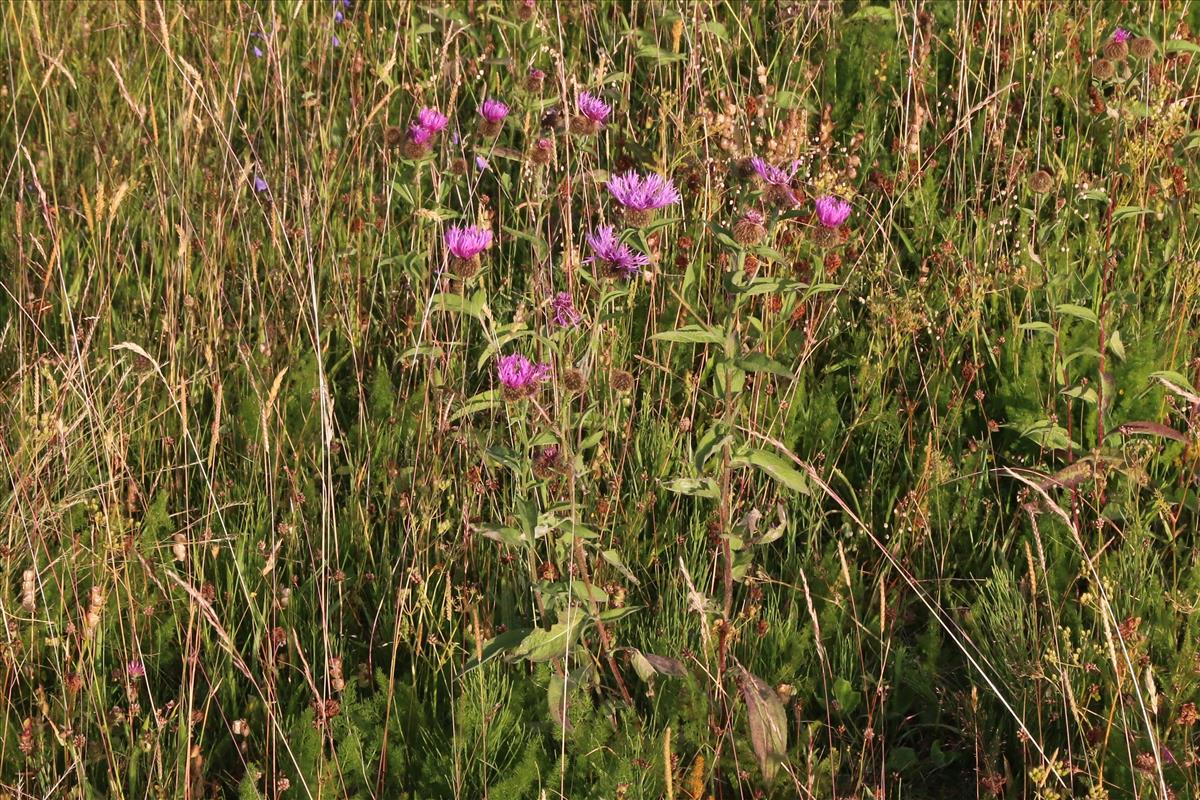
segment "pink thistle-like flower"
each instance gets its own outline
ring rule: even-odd
[[[537,389],[538,385],[549,377],[551,368],[548,363],[534,363],[521,354],[510,354],[499,359],[497,371],[506,398],[513,399],[530,396]]]
[[[598,262],[606,274],[611,277],[631,278],[642,268],[649,264],[649,258],[644,254],[633,249],[628,245],[621,243],[616,236],[614,226],[600,226],[585,237],[594,254],[586,262]]]
[[[1121,27],[1117,27],[1112,35],[1112,41],[1120,43],[1125,43],[1132,38],[1132,33],[1129,31]]]
[[[437,110],[430,107],[424,107],[418,110],[416,124],[428,130],[434,134],[439,133],[447,127],[448,123],[448,118]]]
[[[778,186],[790,187],[792,180],[800,164],[794,163],[790,171],[775,166],[756,156],[750,159],[751,165],[755,172],[765,183]]]
[[[643,176],[631,171],[610,178],[606,185],[609,191],[622,206],[633,211],[652,211],[681,202],[681,197],[672,180],[653,173]]]
[[[423,126],[418,123],[415,123],[409,126],[408,133],[409,139],[414,145],[423,146],[427,144],[435,133],[432,130]]]
[[[851,213],[851,207],[849,203],[832,196],[822,196],[815,201],[815,212],[820,224],[827,228],[833,229],[837,228],[844,223]]]
[[[601,125],[605,123],[611,112],[611,106],[594,95],[587,92],[583,92],[578,95],[577,106],[580,114],[593,122]]]
[[[575,306],[572,295],[568,292],[561,292],[556,294],[552,301],[553,317],[555,324],[561,327],[572,327],[581,322],[582,316]]]
[[[489,98],[483,102],[479,109],[480,114],[488,123],[497,123],[503,121],[509,113],[509,107],[501,101]]]
[[[145,667],[142,661],[138,660],[130,660],[126,666],[126,674],[131,679],[138,679],[144,677],[146,673]]]
[[[477,227],[452,226],[445,231],[444,237],[445,245],[452,255],[463,261],[471,261],[491,245],[493,238],[492,231]]]

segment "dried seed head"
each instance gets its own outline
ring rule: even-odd
[[[554,152],[554,145],[553,140],[544,137],[537,140],[530,152],[529,156],[532,163],[539,166],[548,164],[553,160]]]
[[[1124,41],[1111,40],[1104,45],[1102,51],[1105,58],[1114,61],[1120,61],[1126,58],[1129,52],[1129,45]]]
[[[588,136],[595,135],[601,129],[601,123],[580,114],[576,114],[571,117],[570,124],[570,132],[578,136]]]
[[[1113,78],[1117,72],[1115,66],[1111,61],[1102,58],[1094,61],[1091,68],[1092,74],[1096,79],[1104,81]]]
[[[1054,181],[1049,172],[1043,169],[1039,169],[1030,175],[1029,180],[1029,186],[1032,191],[1039,194],[1047,193],[1053,190],[1054,186]]]
[[[405,137],[404,130],[398,126],[389,126],[384,129],[383,137],[385,146],[389,148],[393,148],[399,146],[403,141]]]
[[[490,138],[494,138],[502,132],[504,125],[503,120],[483,120],[480,124],[479,129],[482,136]]]
[[[610,378],[610,384],[614,391],[623,394],[630,392],[633,388],[634,384],[634,377],[629,371],[618,369],[612,372]]]
[[[563,372],[562,377],[562,385],[565,390],[574,394],[579,394],[587,391],[587,380],[582,371],[576,368],[570,368]]]
[[[763,224],[763,215],[756,211],[749,211],[743,217],[733,228],[733,237],[736,242],[742,245],[754,245],[760,243],[767,235],[767,231]]]
[[[416,160],[422,158],[429,153],[429,144],[416,142],[409,138],[405,138],[401,147],[401,151],[404,157],[411,160]]]
[[[1142,60],[1151,58],[1156,52],[1156,46],[1154,41],[1148,37],[1142,36],[1133,39],[1130,43],[1130,51],[1134,57]]]
[[[465,175],[467,172],[469,167],[467,159],[460,157],[451,160],[449,167],[450,172],[456,175]]]

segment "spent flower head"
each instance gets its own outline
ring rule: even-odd
[[[573,327],[581,321],[582,316],[576,308],[571,293],[563,291],[556,294],[552,301],[553,317],[555,324],[561,327]]]

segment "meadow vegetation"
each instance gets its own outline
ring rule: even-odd
[[[1184,798],[1200,796],[1200,567],[1196,540],[1200,506],[1200,5],[1192,2],[744,0],[430,0],[123,2],[4,0],[0,234],[0,798],[410,798],[728,800],[732,798]]]

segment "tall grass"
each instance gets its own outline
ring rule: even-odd
[[[1186,2],[552,2],[24,2],[4,1],[0,230],[0,616],[0,797],[716,798],[1193,797],[1200,783],[1197,749],[1200,460],[1200,230],[1196,216],[1200,6]],[[606,182],[629,169],[671,178],[683,196],[640,228],[620,212]],[[586,238],[604,223],[651,262],[631,279],[609,277]],[[549,365],[551,380],[522,394],[500,386],[498,359],[515,353]],[[494,236],[477,265],[454,259],[443,240],[452,225],[478,225]],[[450,125],[421,148],[408,128],[422,106],[445,112]],[[614,109],[597,133],[578,135],[582,90]],[[850,219],[830,228],[813,213],[822,195],[849,201]],[[478,106],[492,97],[512,108],[499,133],[482,131]],[[791,175],[785,188],[765,185],[748,162],[756,155]],[[581,318],[564,326],[552,301],[565,291]]]

